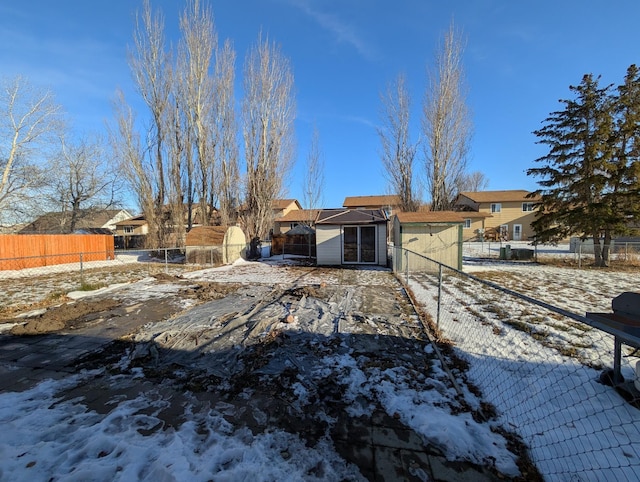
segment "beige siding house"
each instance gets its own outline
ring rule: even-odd
[[[394,254],[394,269],[398,271],[404,271],[408,262],[410,271],[438,271],[438,263],[462,270],[462,236],[464,219],[461,212],[449,211],[426,212],[398,213],[394,218],[393,224],[395,244],[396,248],[402,248],[422,256],[404,255],[402,251],[397,249]]]
[[[499,236],[501,240],[506,241],[512,240],[517,241],[531,239],[535,234],[530,224],[535,220],[536,212],[535,204],[540,201],[540,197],[528,197],[530,191],[522,190],[461,192],[456,200],[455,207],[465,219],[462,237],[466,240],[487,238],[494,233]]]
[[[144,246],[145,239],[149,229],[148,223],[143,215],[140,215],[115,223],[115,237],[116,247],[120,249],[140,248]]]
[[[272,207],[274,218],[275,219],[279,218],[286,215],[290,212],[296,210],[301,210],[302,208],[299,202],[295,199],[276,199],[272,201]]]
[[[388,219],[383,210],[357,209],[327,209],[321,210],[316,220],[316,252],[318,265],[372,265],[387,266],[387,229]]]

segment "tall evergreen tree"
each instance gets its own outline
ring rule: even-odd
[[[623,84],[618,86],[615,101],[615,129],[612,141],[614,145],[614,152],[613,165],[611,171],[611,190],[607,196],[607,203],[612,211],[611,223],[616,225],[615,231],[619,234],[629,234],[629,220],[636,218],[640,215],[640,71],[636,65],[632,65],[628,68]]]
[[[536,160],[542,167],[528,169],[527,174],[542,178],[538,183],[542,187],[533,193],[541,196],[537,218],[532,224],[536,234],[536,242],[556,242],[571,235],[578,235],[583,239],[594,238],[595,266],[606,266],[608,260],[609,242],[611,235],[611,211],[608,207],[611,172],[614,155],[612,142],[614,123],[612,96],[610,94],[611,86],[600,88],[598,79],[587,73],[578,86],[570,86],[570,90],[575,93],[575,99],[559,101],[565,105],[565,110],[554,112],[544,121],[546,125],[541,129],[534,132],[540,143],[549,146],[549,153]],[[604,235],[604,244],[599,242]]]

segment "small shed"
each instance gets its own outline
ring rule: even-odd
[[[246,249],[246,238],[242,229],[236,226],[229,227],[225,226],[195,226],[187,233],[186,240],[186,252],[187,262],[199,264],[211,264],[215,265],[224,264],[230,264],[234,262],[242,256]]]
[[[393,226],[395,246],[403,248],[445,265],[462,270],[462,236],[464,221],[463,213],[452,211],[426,211],[424,212],[400,212],[394,218]],[[432,271],[437,269],[437,264],[418,256],[413,256],[409,261],[409,270],[414,271]],[[407,258],[401,254],[401,250],[397,250],[394,254],[394,267],[397,271],[406,269],[405,263]]]
[[[388,219],[384,211],[380,209],[355,209],[339,208],[321,210],[316,220],[316,256],[318,265],[374,265],[387,266],[387,233]]]

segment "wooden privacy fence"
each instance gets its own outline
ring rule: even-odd
[[[93,235],[75,234],[47,235],[8,234],[0,236],[0,270],[14,270],[83,261],[98,261],[110,259],[114,259],[114,237],[110,235]]]

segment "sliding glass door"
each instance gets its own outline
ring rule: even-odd
[[[345,226],[343,229],[343,263],[376,263],[376,226]]]

